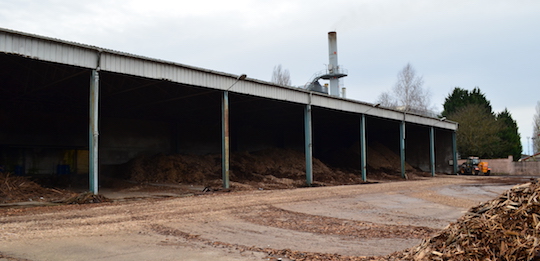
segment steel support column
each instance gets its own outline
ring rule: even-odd
[[[430,164],[431,176],[434,177],[435,175],[435,132],[434,127],[430,127]]]
[[[360,123],[360,141],[361,167],[362,180],[365,182],[367,181],[367,171],[366,167],[367,163],[367,153],[366,132],[366,123],[365,114],[361,114]]]
[[[405,126],[405,121],[402,121],[400,124],[400,148],[401,168],[401,174],[402,178],[408,178],[406,177],[405,168]]]
[[[311,186],[313,181],[312,158],[312,133],[311,110],[311,105],[307,104],[305,108],[304,115],[304,121],[305,143],[305,149],[306,171],[306,182],[308,186]]]
[[[223,188],[227,189],[230,187],[229,180],[230,152],[229,133],[229,104],[228,91],[224,91],[222,97],[222,174]]]
[[[453,131],[452,134],[452,147],[453,165],[453,169],[454,173],[458,174],[458,163],[457,148],[457,144],[456,131]]]
[[[99,134],[98,130],[98,126],[99,96],[99,74],[97,70],[92,70],[90,82],[90,108],[89,119],[90,117],[89,126],[89,189],[93,194],[98,194],[98,177],[99,171],[98,154],[98,138]]]

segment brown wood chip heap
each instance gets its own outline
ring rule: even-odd
[[[539,238],[540,220],[540,204],[539,200],[540,184],[536,181],[516,186],[502,194],[497,198],[472,208],[455,223],[451,224],[438,235],[405,252],[403,258],[407,260],[540,260],[540,242]]]

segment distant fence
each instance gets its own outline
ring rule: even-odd
[[[491,172],[494,174],[523,175],[536,175],[540,176],[540,161],[528,161],[514,162],[512,156],[507,157],[509,158],[503,159],[481,159],[481,161],[487,162],[491,168]],[[461,164],[467,160],[459,160],[458,163]]]

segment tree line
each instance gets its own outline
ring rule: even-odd
[[[478,156],[482,158],[505,158],[512,155],[515,160],[521,159],[522,153],[522,149],[521,140],[516,121],[512,118],[511,114],[506,108],[501,112],[497,113],[493,112],[492,107],[490,103],[478,87],[470,91],[456,86],[453,91],[445,100],[443,105],[444,111],[440,114],[446,118],[459,123],[459,127],[457,131],[457,143],[458,151],[462,157],[473,156]]]
[[[476,156],[483,158],[505,158],[512,154],[514,161],[522,158],[522,148],[521,139],[516,122],[506,107],[502,112],[494,112],[489,101],[479,87],[475,87],[471,91],[456,86],[453,91],[446,97],[443,106],[443,111],[439,117],[458,122],[459,126],[457,133],[457,148],[461,157]],[[376,102],[381,106],[429,116],[435,116],[434,108],[431,104],[429,90],[423,87],[424,82],[422,76],[418,75],[409,62],[398,74],[397,81],[392,90],[381,94]],[[533,118],[534,133],[532,137],[533,145],[533,152],[540,152],[540,100],[536,107],[536,113]],[[282,85],[290,85],[290,72],[279,65],[274,67],[272,82]]]
[[[443,106],[444,110],[439,116],[459,123],[457,134],[457,148],[461,157],[476,156],[483,158],[505,158],[512,154],[514,160],[520,159],[522,155],[521,139],[516,121],[512,118],[511,114],[506,108],[501,112],[497,113],[493,112],[491,104],[478,87],[470,91],[456,86],[445,100]],[[430,104],[430,91],[423,88],[423,78],[417,74],[413,67],[408,63],[398,74],[397,82],[392,90],[381,94],[377,102],[386,107],[405,110],[426,115],[433,115],[432,108]],[[535,120],[535,131],[540,133],[540,103],[539,103]],[[540,136],[537,140],[540,146]]]

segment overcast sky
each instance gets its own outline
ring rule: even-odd
[[[344,0],[322,1],[294,0],[215,0],[177,1],[155,0],[151,1],[133,0],[114,1],[110,0],[76,1],[70,0],[0,0],[0,27],[146,56],[233,74],[247,74],[249,78],[270,81],[274,66],[279,64],[290,71],[293,86],[304,86],[316,72],[326,69],[328,62],[328,31],[337,31],[339,65],[348,70],[349,76],[343,79],[347,92],[347,98],[374,103],[382,92],[389,91],[395,84],[398,72],[409,62],[424,79],[424,87],[430,89],[432,104],[440,112],[445,99],[456,86],[470,90],[478,86],[491,103],[496,113],[507,108],[518,124],[524,152],[528,154],[536,103],[540,101],[540,1],[536,0],[406,0]]]

